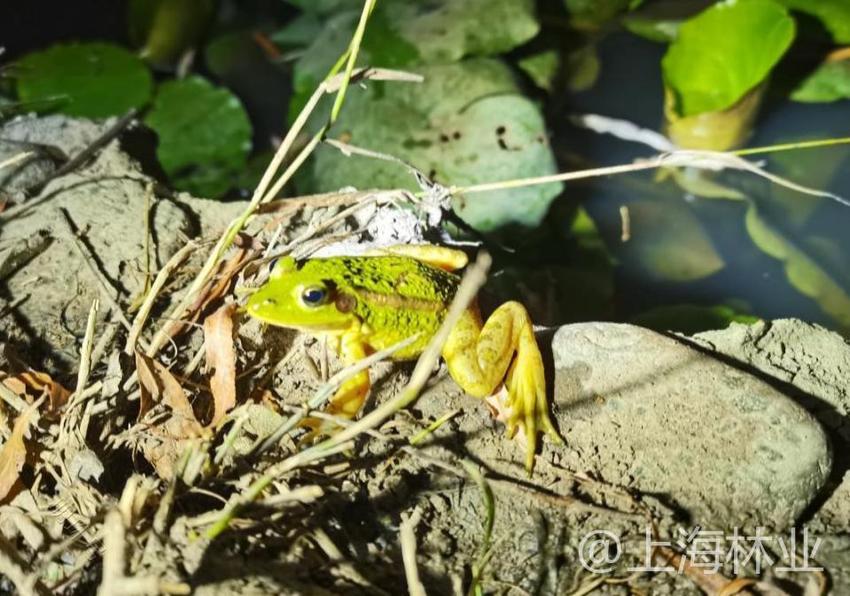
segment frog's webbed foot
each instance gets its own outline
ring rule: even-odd
[[[499,307],[482,327],[476,310],[469,310],[457,324],[444,347],[443,354],[449,366],[450,373],[462,388],[472,395],[484,398],[491,396],[503,381],[506,391],[501,410],[510,438],[519,430],[523,431],[526,453],[525,463],[527,470],[532,471],[537,444],[537,434],[544,431],[557,444],[563,443],[549,416],[543,363],[528,313],[522,305],[516,302],[508,302]]]
[[[506,423],[508,435],[513,437],[518,430],[522,430],[525,436],[526,454],[525,464],[528,471],[532,470],[537,444],[537,432],[545,432],[555,444],[564,444],[549,416],[543,364],[539,349],[534,338],[533,331],[529,330],[530,337],[520,338],[517,354],[505,378],[506,396],[508,410]]]

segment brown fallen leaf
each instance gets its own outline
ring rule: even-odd
[[[207,366],[215,370],[210,382],[210,388],[214,402],[214,414],[209,426],[215,427],[223,420],[227,412],[235,406],[236,400],[236,355],[233,338],[233,316],[236,310],[236,304],[226,304],[204,320],[204,341]]]
[[[142,419],[147,412],[156,404],[161,403],[167,406],[177,415],[198,424],[192,407],[181,385],[174,375],[165,367],[157,361],[136,350],[136,363],[141,392],[141,402],[138,420]]]
[[[59,383],[54,380],[47,374],[29,369],[2,380],[5,386],[22,397],[37,398],[45,394],[49,400],[50,412],[56,412],[66,403],[71,393]]]
[[[38,409],[44,398],[42,397],[26,408],[16,419],[10,436],[0,450],[0,504],[4,503],[18,480],[27,456],[27,450],[24,439]]]
[[[146,458],[155,468],[159,476],[165,479],[172,479],[174,466],[188,445],[199,438],[205,437],[207,433],[197,420],[188,397],[176,377],[166,367],[137,350],[136,355],[136,364],[141,393],[139,421],[156,405],[161,404],[170,408],[170,415],[164,421],[156,423],[149,428],[149,437],[142,442],[141,447]]]

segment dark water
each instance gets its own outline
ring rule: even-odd
[[[615,319],[626,319],[659,305],[685,303],[711,306],[732,301],[748,313],[764,318],[797,317],[839,330],[842,326],[812,299],[803,295],[789,283],[783,264],[755,246],[744,225],[745,204],[737,201],[693,198],[671,182],[654,183],[652,173],[638,173],[570,185],[566,196],[580,199],[598,225],[606,243],[621,262],[616,269]],[[592,113],[629,120],[641,126],[658,130],[662,122],[662,86],[660,63],[665,47],[624,33],[612,35],[600,46],[601,75],[593,89],[572,96],[550,116],[555,132],[553,143],[560,158],[581,154],[592,165],[615,165],[655,154],[651,148],[576,128],[567,122],[569,112]],[[780,188],[766,180],[747,173],[722,174],[721,181],[744,192],[753,201],[765,221],[804,251],[850,294],[850,207],[825,199],[811,197]],[[694,215],[726,266],[703,279],[685,282],[666,281],[646,273],[635,254],[634,242],[621,242],[620,207],[647,201],[656,202],[662,210],[686,208]],[[748,146],[755,147],[788,142],[850,136],[850,100],[827,104],[804,104],[792,102],[769,92]],[[802,184],[850,198],[850,172],[847,168],[850,151],[845,145],[748,158],[765,161],[766,169]],[[672,257],[683,246],[671,232],[671,242],[664,247]],[[632,228],[632,237],[639,237],[642,231]]]

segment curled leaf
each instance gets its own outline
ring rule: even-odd
[[[157,404],[163,404],[171,410],[169,417],[151,427],[148,434],[141,444],[141,448],[146,458],[155,468],[161,478],[172,479],[174,472],[174,466],[188,446],[198,438],[205,435],[204,429],[196,419],[191,405],[180,383],[168,369],[158,362],[137,351],[136,356],[136,363],[141,393],[139,421]]]
[[[37,398],[43,395],[47,396],[51,412],[56,412],[65,404],[70,396],[70,391],[54,380],[48,374],[29,369],[3,380],[5,386],[22,397],[26,396]]]
[[[822,310],[833,318],[845,329],[850,329],[850,296],[840,284],[804,251],[789,240],[762,218],[755,206],[751,204],[747,210],[745,221],[747,230],[754,243],[764,252],[783,263],[788,280],[798,291],[816,301]]]
[[[37,411],[42,400],[40,399],[29,406],[17,417],[10,436],[0,450],[0,503],[4,503],[6,499],[19,479],[19,476],[27,457],[27,449],[24,440],[30,425],[37,419]]]
[[[236,304],[228,304],[221,307],[204,321],[204,341],[207,366],[215,370],[210,382],[210,387],[214,402],[214,414],[210,425],[215,427],[236,404],[236,356],[233,338],[233,318],[236,308]]]

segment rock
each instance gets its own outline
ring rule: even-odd
[[[147,237],[150,232],[150,268],[152,275],[190,238],[211,233],[213,227],[223,228],[245,203],[224,203],[183,196],[175,198],[153,196],[146,203],[146,189],[152,181],[132,158],[122,151],[119,142],[114,139],[76,170],[50,181],[39,195],[5,210],[0,216],[0,275],[5,283],[3,300],[12,305],[11,316],[0,317],[0,336],[13,343],[31,366],[52,370],[72,370],[93,299],[102,299],[98,330],[105,329],[109,308],[103,299],[104,288],[89,269],[71,239],[72,233],[81,238],[91,259],[120,303],[126,306],[144,290]],[[18,142],[54,146],[69,156],[76,155],[111,126],[111,122],[101,123],[52,115],[46,118],[22,117],[0,127],[0,137]]]
[[[831,453],[825,432],[808,412],[766,382],[669,337],[631,325],[592,323],[563,326],[556,332],[552,345],[555,368],[554,409],[559,427],[568,444],[560,459],[569,469],[586,470],[607,482],[652,494],[690,514],[693,522],[708,528],[753,528],[760,525],[778,529],[793,524],[822,487],[831,470]]]
[[[850,410],[850,343],[840,335],[817,325],[794,319],[763,321],[750,325],[735,323],[725,330],[704,332],[694,336],[693,340],[714,351],[729,356],[774,378],[792,385],[808,396],[816,398],[805,406],[825,425],[836,432],[845,440],[850,441],[850,419],[846,416]]]
[[[719,352],[797,389],[802,393],[800,403],[813,414],[830,433],[837,459],[832,481],[835,486],[827,487],[830,493],[810,524],[818,531],[839,532],[850,532],[850,472],[846,472],[850,464],[850,383],[850,343],[843,337],[822,327],[794,319],[761,322],[751,325],[732,324],[727,330],[705,332],[694,336],[693,340],[714,351]]]

